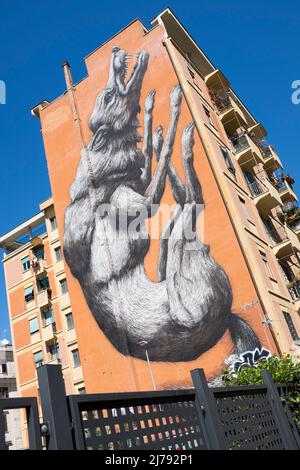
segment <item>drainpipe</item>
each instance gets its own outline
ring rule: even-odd
[[[85,147],[85,140],[83,134],[81,123],[78,112],[75,95],[75,89],[73,83],[71,72],[71,68],[69,62],[65,61],[62,65],[63,70],[68,94],[70,99],[73,117],[76,127],[78,128],[81,145],[83,147]]]

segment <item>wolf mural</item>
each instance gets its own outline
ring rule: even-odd
[[[149,54],[142,50],[138,55],[130,78],[126,80],[128,53],[115,46],[112,51],[108,84],[98,95],[89,123],[93,135],[87,147],[81,150],[81,157],[76,176],[70,190],[71,202],[65,213],[64,255],[73,275],[78,279],[89,307],[99,326],[111,342],[121,353],[145,360],[145,347],[151,360],[171,362],[194,360],[215,345],[228,328],[231,334],[234,349],[237,354],[260,347],[259,340],[248,324],[232,312],[232,292],[229,280],[225,272],[210,255],[209,248],[194,236],[186,237],[184,227],[190,224],[195,225],[199,205],[203,204],[201,186],[193,166],[194,126],[191,122],[185,127],[181,139],[181,155],[185,178],[184,184],[177,174],[171,159],[181,107],[182,93],[180,86],[175,85],[170,95],[170,113],[168,129],[165,134],[161,125],[152,133],[152,117],[156,93],[151,90],[146,98],[144,108],[144,124],[143,147],[140,151],[137,144],[142,140],[138,134],[141,86],[147,69]],[[158,282],[151,281],[145,272],[144,261],[150,246],[150,240],[144,222],[137,233],[125,232],[121,238],[115,237],[116,226],[112,222],[109,211],[103,212],[101,208],[105,203],[120,214],[125,213],[131,222],[130,214],[134,214],[146,208],[150,218],[152,205],[161,203],[167,177],[169,179],[178,210],[168,223],[170,237],[161,237],[160,256],[158,267]],[[152,169],[153,150],[158,161],[153,176]]]

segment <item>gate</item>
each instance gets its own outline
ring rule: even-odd
[[[42,436],[45,448],[49,450],[67,449],[108,450],[196,450],[247,449],[251,450],[300,449],[300,436],[290,408],[284,398],[294,387],[274,384],[268,372],[263,372],[264,385],[254,386],[219,388],[209,388],[203,370],[199,369],[192,371],[194,389],[145,392],[76,395],[66,396],[61,368],[59,365],[45,365],[37,368],[42,418],[39,418],[36,398],[13,398],[0,400],[0,449],[5,449],[3,410],[9,409],[26,408],[30,449],[42,449]]]

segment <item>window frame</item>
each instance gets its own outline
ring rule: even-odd
[[[300,340],[300,338],[297,330],[291,315],[289,312],[283,311],[282,311],[285,321],[286,324],[288,328],[293,341],[295,342],[296,341]]]
[[[50,289],[50,284],[48,275],[44,275],[42,276],[37,278],[36,280],[38,293],[42,292],[48,289]],[[44,280],[47,280],[47,284],[49,284],[45,287],[41,287],[40,282]]]
[[[71,350],[73,365],[74,368],[80,367],[81,366],[81,362],[80,357],[79,350],[80,349],[76,348],[72,350]],[[79,363],[75,364],[75,359],[74,361],[75,353],[77,354],[78,362]]]
[[[27,256],[26,256],[22,258],[21,257],[22,268],[22,272],[24,273],[30,270],[31,264],[29,255]],[[28,267],[26,268],[23,266],[27,264],[28,262]],[[23,261],[26,260],[26,262]]]
[[[55,247],[54,250],[55,259],[56,263],[57,263],[63,260],[63,258],[61,246],[57,246],[59,247]],[[57,253],[60,253],[59,258],[58,260]]]
[[[67,329],[67,331],[69,331],[73,329],[74,329],[74,325],[73,314],[74,313],[70,312],[66,314],[65,314]],[[72,326],[70,328],[69,325],[68,318],[72,318],[71,319]]]
[[[49,308],[45,308],[41,309],[41,314],[43,325],[43,327],[47,327],[47,326],[55,324],[54,311],[52,307]],[[51,312],[51,318],[50,316],[46,318],[45,315],[45,314],[49,312]],[[48,321],[50,317],[51,319],[51,321],[49,323]]]
[[[270,279],[274,279],[274,277],[270,266],[268,260],[267,254],[259,250],[260,255],[263,263],[265,267],[266,271],[267,274]]]
[[[49,218],[51,230],[51,232],[55,231],[57,228],[57,221],[56,216],[52,216],[54,217]]]
[[[37,368],[43,365],[44,365],[43,351],[41,350],[39,351],[37,351],[33,353],[33,357],[35,366]],[[37,354],[40,354],[41,359],[38,361],[35,360],[35,358]]]
[[[24,299],[26,303],[28,303],[34,300],[35,295],[34,290],[34,289],[33,285],[31,285],[24,288]],[[26,294],[26,289],[29,289],[27,288],[32,288],[32,289],[30,294]],[[28,297],[29,296],[31,297]]]
[[[65,295],[69,292],[68,289],[67,280],[68,279],[64,278],[60,280],[59,279],[60,287],[61,295]],[[62,286],[63,286],[63,282],[66,287],[66,291],[64,293]]]
[[[33,335],[39,332],[40,331],[39,327],[39,323],[37,315],[36,317],[30,318],[29,321],[29,327],[30,335]],[[36,329],[32,330],[32,327],[31,326],[33,321],[35,321],[36,325]]]
[[[233,161],[228,150],[225,146],[221,145],[220,144],[220,149],[227,168],[235,177],[236,173],[236,169],[233,163]]]

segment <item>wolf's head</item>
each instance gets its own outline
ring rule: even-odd
[[[89,126],[94,134],[102,134],[103,139],[107,135],[114,134],[115,138],[122,137],[133,137],[139,124],[137,119],[137,115],[140,110],[139,102],[142,83],[147,67],[149,55],[146,51],[139,52],[130,78],[125,82],[126,78],[127,66],[129,54],[117,47],[112,48],[112,55],[108,82],[106,86],[97,97],[95,107],[89,122]]]

